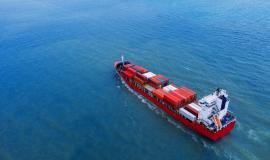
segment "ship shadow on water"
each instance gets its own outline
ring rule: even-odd
[[[122,84],[120,76],[115,72],[113,72],[113,76],[115,84],[116,87],[119,88],[120,88]]]

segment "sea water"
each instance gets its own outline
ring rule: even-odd
[[[189,1],[185,0],[170,0],[166,1],[138,0],[133,1],[113,0],[28,0],[23,2],[18,0],[0,0],[0,160],[45,160],[92,159],[193,159],[241,159],[246,160],[269,159],[270,129],[270,97],[270,1],[264,0]],[[230,97],[230,109],[237,117],[236,128],[228,135],[219,141],[213,142],[200,136],[176,121],[135,93],[129,90],[116,75],[113,66],[114,61],[119,59],[122,53],[127,59],[152,71],[166,76],[177,85],[186,86],[196,91],[199,97],[212,93],[218,86],[228,90]]]

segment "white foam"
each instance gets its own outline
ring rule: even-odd
[[[248,138],[254,141],[259,142],[260,142],[260,140],[258,136],[257,135],[256,131],[252,129],[248,130],[247,134],[248,132]]]

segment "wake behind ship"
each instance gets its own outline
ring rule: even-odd
[[[219,88],[209,95],[197,101],[197,94],[193,91],[185,87],[179,87],[171,82],[170,83],[169,79],[159,74],[155,74],[140,66],[133,64],[128,61],[124,61],[123,56],[121,61],[116,61],[114,65],[116,71],[124,82],[131,88],[143,96],[151,102],[160,108],[176,120],[200,134],[212,140],[218,140],[226,135],[234,128],[236,120],[235,116],[228,110],[229,102],[230,102],[226,90]]]

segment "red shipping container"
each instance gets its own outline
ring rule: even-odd
[[[186,108],[185,109],[192,113],[193,114],[197,117],[198,117],[198,113],[199,114],[197,110],[188,105],[184,107]]]
[[[156,85],[161,85],[161,83],[157,78],[157,76],[153,76],[155,77],[151,77],[149,80],[150,82]]]
[[[185,91],[189,93],[192,97],[192,99],[196,100],[196,95],[197,97],[196,92],[193,91],[185,87],[181,87],[180,89]]]
[[[165,95],[164,96],[164,101],[165,101],[172,105],[173,107],[178,108],[179,108],[179,106],[182,102],[183,104],[183,99],[179,97],[176,97],[171,94],[167,94]]]
[[[153,77],[152,76],[149,80],[149,83],[151,83],[155,86],[153,87],[159,88],[163,87],[169,84],[169,83],[168,79],[161,75],[157,75]]]
[[[176,90],[177,93],[184,96],[185,97],[187,97],[186,103],[195,101],[196,100],[196,96],[195,95],[190,93],[186,91],[181,88],[180,88]]]
[[[161,89],[157,89],[153,91],[153,95],[162,100],[164,97],[164,95],[168,94],[164,91],[162,90],[164,89],[159,88]]]
[[[181,90],[182,89],[178,89],[174,91],[177,93],[177,94],[182,96],[186,98],[187,100],[191,98],[190,94],[185,91]]]
[[[176,89],[175,91],[170,92],[170,94],[175,95],[173,96],[179,97],[185,99],[189,98],[188,97],[188,96],[178,93]]]
[[[136,70],[132,69],[133,68],[129,68],[126,70],[134,74],[136,73]]]
[[[133,78],[135,82],[136,82],[142,85],[146,82],[145,81],[136,76],[133,77]]]
[[[140,66],[134,65],[136,66],[132,66],[132,68],[143,74],[144,73],[148,72],[148,70]]]
[[[152,83],[154,82],[148,81],[148,84],[153,87],[157,89],[161,88],[161,85],[157,84]]]
[[[136,76],[137,76],[142,79],[146,81],[147,79],[147,77],[146,77],[140,73],[138,72],[137,71]]]
[[[181,87],[181,89],[186,91],[191,94],[196,95],[196,92],[192,91],[192,90],[185,87]]]
[[[122,71],[122,73],[126,76],[124,77],[131,78],[134,76],[134,73],[131,72],[127,70],[128,71]]]
[[[179,105],[182,106],[188,103],[189,102],[189,98],[187,96],[180,94],[176,92],[178,90],[174,91],[173,91],[169,93],[176,97],[183,99],[181,104]]]
[[[170,80],[162,75],[157,75],[157,79],[158,78],[164,81],[168,81]]]
[[[124,70],[126,70],[131,67],[135,65],[133,64],[128,64],[124,65],[123,69],[124,67]]]
[[[125,64],[124,66],[128,68],[134,66],[134,64]]]
[[[155,76],[150,78],[150,82],[151,81],[156,84],[161,84],[167,82],[168,84],[169,79],[165,77],[162,75],[157,75]]]

